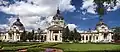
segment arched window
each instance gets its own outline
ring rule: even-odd
[[[57,41],[58,37],[58,35],[55,35],[55,41]]]
[[[92,38],[92,36],[89,36],[89,40],[93,39]]]
[[[88,40],[88,36],[86,36],[86,40]]]

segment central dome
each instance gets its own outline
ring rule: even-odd
[[[18,27],[19,30],[24,30],[25,29],[23,24],[21,23],[19,18],[17,18],[16,22],[14,22],[12,26],[13,28],[16,27],[14,28]]]
[[[103,20],[104,19],[100,19],[99,23],[95,25],[98,26],[104,25],[106,26],[108,25],[104,23]]]
[[[23,26],[23,25],[20,21],[20,19],[17,19],[17,21],[13,23],[13,25],[18,26]]]

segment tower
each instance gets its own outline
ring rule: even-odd
[[[103,18],[99,18],[99,21],[97,25],[96,23],[96,30],[98,30],[100,32],[107,32],[107,30],[109,30],[108,26],[106,26],[108,25],[103,22]]]
[[[12,24],[8,32],[7,39],[7,41],[13,42],[20,41],[20,37],[22,33],[23,33],[25,29],[24,26],[20,21],[19,17],[17,17],[16,21]]]
[[[54,15],[51,23],[51,25],[57,25],[63,27],[64,27],[64,21],[63,16],[61,16],[59,8],[58,8],[56,13],[55,16]]]
[[[51,23],[50,22],[50,27],[47,28],[48,31],[47,36],[47,42],[62,42],[62,34],[64,27],[64,23],[63,16],[61,16],[60,11],[58,8],[57,11],[55,15],[55,17],[54,15]]]
[[[16,22],[14,22],[10,28],[11,29],[13,30],[14,29],[18,30],[23,31],[25,30],[24,26],[21,22],[19,18],[20,17],[17,17]]]

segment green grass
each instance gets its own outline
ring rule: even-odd
[[[39,44],[41,43],[30,43],[32,42],[28,43],[20,43],[22,42],[14,43],[4,43],[6,42],[2,43],[1,41],[0,46],[7,47],[20,46],[27,46],[32,45]]]
[[[66,43],[33,43],[29,42],[31,43],[4,43],[0,44],[0,46],[3,46],[3,48],[1,49],[6,50],[16,51],[16,50],[25,48],[29,51],[28,52],[34,51],[32,52],[42,51],[46,49],[44,48],[57,48],[61,49],[65,51],[69,51],[67,52],[72,51],[98,51],[111,50],[120,50],[120,44],[86,44],[72,43],[74,44]]]
[[[110,44],[61,44],[54,46],[55,47],[63,49],[65,51],[91,51],[104,50],[120,50],[120,45]]]
[[[33,52],[38,51],[43,51],[45,48],[53,46],[58,43],[30,43],[32,42],[26,43],[21,43],[23,42],[19,43],[21,42],[17,43],[0,43],[0,46],[4,47],[1,49],[4,50],[6,52],[6,51],[10,51],[14,52],[20,49],[25,49],[23,48],[28,49],[28,52],[33,51]]]
[[[16,50],[27,48],[25,49],[37,47],[44,45],[43,43],[33,43],[29,42],[31,43],[0,43],[0,46],[4,47],[2,49],[2,50],[7,51],[18,51]]]

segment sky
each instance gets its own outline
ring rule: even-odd
[[[95,29],[96,25],[99,21],[99,19],[98,15],[95,11],[95,7],[97,7],[93,4],[96,4],[92,1],[94,0],[0,0],[0,29],[3,30],[9,27],[11,27],[9,26],[13,24],[12,23],[16,21],[17,15],[21,20],[21,21],[24,25],[26,29],[34,29],[41,28],[45,29],[51,21],[53,16],[55,15],[58,8],[60,9],[61,13],[61,14],[64,18],[66,24],[70,24],[67,26],[70,26],[74,28],[76,27],[77,29],[82,30],[88,30],[89,28],[94,29]],[[103,17],[104,21],[110,28],[118,26],[120,26],[120,0],[116,0],[118,1],[116,6],[113,7],[113,9],[107,8],[107,12]],[[113,6],[111,5],[113,4],[109,5],[105,3],[104,4],[104,5]]]

